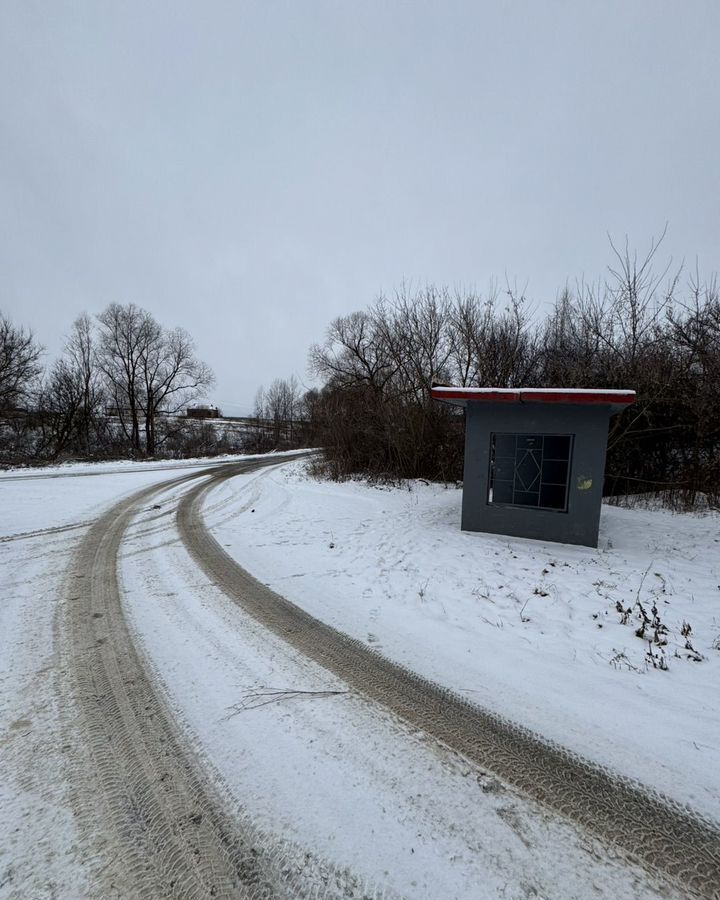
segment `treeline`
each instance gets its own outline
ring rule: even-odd
[[[208,455],[237,450],[264,451],[302,446],[323,446],[322,469],[334,479],[360,474],[383,479],[422,478],[452,481],[462,478],[464,424],[461,411],[431,400],[432,383],[472,386],[527,387],[541,386],[635,389],[638,402],[611,421],[605,491],[616,496],[659,490],[670,503],[693,505],[698,499],[720,507],[720,290],[716,279],[654,269],[657,243],[644,258],[614,247],[615,260],[606,279],[564,288],[549,314],[539,319],[522,294],[510,287],[481,294],[431,286],[416,290],[404,287],[391,297],[381,297],[365,310],[335,319],[323,341],[310,349],[309,369],[321,387],[302,392],[296,378],[278,379],[257,393],[252,421],[239,429],[177,417],[189,403],[206,396],[214,381],[211,369],[197,358],[192,340],[183,329],[165,329],[149,313],[133,305],[111,305],[95,319],[83,314],[74,324],[62,356],[45,372],[40,362],[42,350],[31,333],[0,315],[0,463],[75,457]]]
[[[126,456],[137,457],[215,452],[223,449],[222,436],[202,425],[175,418],[187,404],[205,395],[215,381],[211,369],[197,358],[191,336],[181,328],[166,329],[148,312],[132,304],[111,304],[94,320],[85,313],[75,321],[61,357],[46,372],[41,364],[43,349],[29,331],[0,314],[0,461],[7,463],[50,460],[70,456],[86,458]]]
[[[267,389],[261,386],[256,393],[248,447],[257,452],[267,452],[275,449],[282,450],[309,446],[314,442],[309,432],[309,417],[306,400],[308,395],[302,392],[297,378],[293,375],[288,379],[281,378],[275,379]]]
[[[483,295],[429,286],[420,290],[401,289],[391,298],[381,297],[366,310],[338,318],[330,326],[325,341],[310,350],[310,368],[323,386],[305,398],[309,431],[325,449],[325,470],[339,479],[358,473],[384,478],[461,479],[464,423],[460,412],[430,399],[433,382],[469,386],[531,387],[540,386],[635,389],[638,402],[612,421],[608,449],[606,488],[608,494],[626,494],[657,490],[676,502],[694,504],[699,493],[716,507],[720,502],[720,300],[717,281],[652,268],[658,245],[654,244],[645,258],[615,248],[615,262],[604,281],[564,289],[551,312],[542,321],[533,316],[524,297],[510,288]]]

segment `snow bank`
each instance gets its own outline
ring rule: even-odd
[[[290,466],[228,481],[209,497],[204,515],[221,544],[258,578],[315,615],[417,671],[587,757],[652,786],[720,820],[720,517],[603,507],[599,550],[459,531],[461,492],[419,482],[400,489],[315,481],[305,476],[302,462]],[[642,639],[635,634],[644,621],[640,606],[649,619]]]

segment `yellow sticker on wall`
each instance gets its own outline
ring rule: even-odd
[[[576,484],[577,489],[581,491],[589,490],[592,486],[593,483],[592,478],[587,478],[584,476],[578,476]]]

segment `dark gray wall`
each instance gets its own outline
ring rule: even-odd
[[[479,531],[597,547],[610,407],[573,404],[467,402],[466,420],[462,525],[462,530]],[[569,477],[568,512],[488,504],[488,490],[491,436],[492,432],[503,432],[574,435],[574,448]]]

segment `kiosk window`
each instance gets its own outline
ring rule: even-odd
[[[493,433],[490,442],[490,465],[488,503],[556,510],[567,511],[567,494],[574,435]]]

